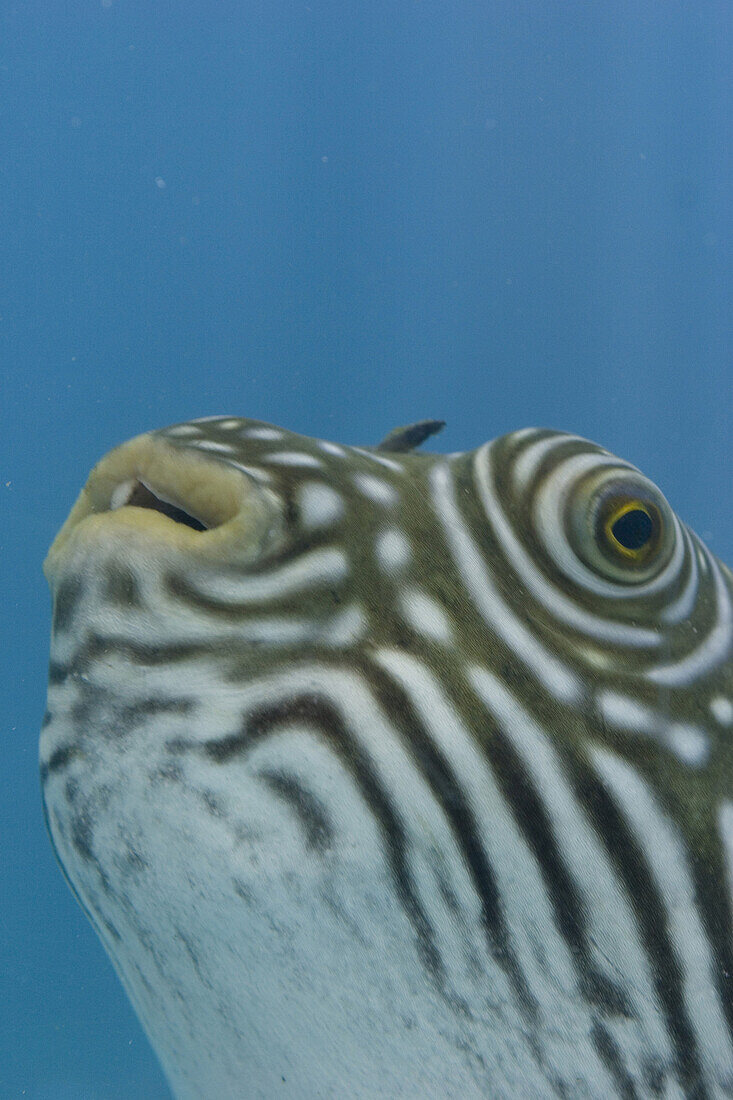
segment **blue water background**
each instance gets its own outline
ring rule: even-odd
[[[3,724],[0,775],[0,1097],[50,1100],[143,1100],[168,1096],[161,1072],[102,950],[62,880],[43,830],[37,776],[37,740],[45,693],[50,600],[39,568],[46,549],[96,459],[115,443],[146,429],[204,414],[238,413],[343,442],[374,443],[392,426],[431,415],[449,421],[438,449],[460,450],[522,425],[546,425],[580,432],[639,465],[720,556],[733,563],[733,152],[733,9],[729,0],[547,4],[546,0],[312,0],[296,3],[277,0],[113,0],[63,3],[22,0],[0,10],[0,456]]]

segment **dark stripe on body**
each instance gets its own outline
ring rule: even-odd
[[[481,905],[482,921],[491,954],[506,975],[523,1009],[535,1024],[538,1019],[538,1005],[514,951],[494,871],[481,843],[480,830],[460,784],[444,755],[432,742],[409,697],[399,685],[380,669],[369,665],[364,671],[376,698],[394,723],[419,772],[440,805],[463,856]]]
[[[79,576],[62,580],[56,590],[53,606],[52,629],[52,634],[62,633],[70,628],[84,592],[85,584]]]
[[[416,934],[419,954],[429,974],[441,990],[445,991],[445,968],[435,942],[435,933],[416,893],[407,855],[408,843],[400,815],[381,786],[368,757],[351,735],[338,710],[329,700],[319,695],[300,695],[263,708],[250,714],[242,732],[207,742],[204,747],[205,754],[216,763],[225,763],[233,757],[247,754],[251,748],[284,725],[298,723],[314,727],[325,737],[358,787],[380,829],[397,896]]]
[[[591,1030],[591,1037],[595,1048],[604,1063],[616,1085],[616,1096],[621,1100],[638,1100],[639,1095],[636,1086],[626,1070],[619,1055],[617,1046],[613,1038],[603,1026],[596,1021]]]
[[[188,579],[178,574],[170,573],[164,577],[163,583],[166,592],[172,601],[199,612],[203,612],[221,621],[239,623],[244,619],[264,615],[293,614],[293,600],[310,601],[317,599],[327,605],[329,593],[339,593],[336,603],[341,601],[340,591],[345,589],[349,578],[342,575],[323,575],[305,580],[295,592],[289,587],[280,597],[271,593],[257,598],[237,600],[229,596],[218,596],[201,591]],[[334,549],[332,539],[324,539],[319,543],[310,539],[298,548],[297,554],[290,545],[287,555],[283,554],[280,560],[267,562],[267,569],[261,568],[259,572],[252,567],[241,573],[247,580],[262,574],[275,574],[291,562],[296,562],[322,548],[328,550]]]
[[[719,840],[711,840],[705,859],[690,859],[689,863],[695,887],[697,906],[711,950],[713,961],[712,975],[733,1045],[733,915],[731,911],[731,895],[727,886],[728,874]],[[716,831],[712,827],[707,831],[710,838],[716,837]],[[733,1065],[730,1069],[730,1084],[733,1092]]]
[[[260,771],[258,775],[272,791],[285,801],[299,819],[305,833],[308,847],[317,851],[322,852],[330,848],[334,838],[334,831],[325,808],[317,797],[310,791],[294,776],[277,771]]]
[[[626,890],[649,961],[652,978],[674,1052],[677,1079],[687,1097],[702,1100],[709,1096],[702,1069],[697,1042],[684,999],[683,982],[668,925],[667,912],[663,898],[658,891],[644,854],[615,803],[593,772],[576,760],[569,761],[566,753],[565,762],[569,781],[594,824],[597,835],[603,844]]]
[[[140,608],[143,604],[138,579],[134,573],[130,570],[118,565],[109,565],[104,574],[101,596],[106,602],[123,609]]]
[[[571,956],[579,972],[581,991],[589,1004],[612,1016],[632,1017],[632,1011],[624,991],[598,968],[592,957],[591,938],[588,930],[586,909],[564,860],[547,810],[514,748],[496,724],[492,723],[486,738],[488,756],[505,801],[521,834],[536,857],[546,891],[553,909],[558,930],[566,942]]]
[[[60,747],[54,751],[48,761],[40,764],[41,785],[45,784],[49,776],[64,770],[79,753],[78,747],[73,745],[66,745]]]

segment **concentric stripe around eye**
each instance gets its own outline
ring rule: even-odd
[[[569,668],[553,655],[520,619],[503,598],[498,587],[489,574],[488,567],[473,539],[458,510],[448,466],[437,465],[433,471],[432,482],[434,506],[453,556],[453,563],[466,589],[467,598],[477,610],[487,624],[513,651],[550,693],[564,702],[576,702],[581,694],[580,683]]]

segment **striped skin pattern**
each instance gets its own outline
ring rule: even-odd
[[[112,959],[178,1098],[314,1097],[733,1097],[733,578],[637,470],[583,439],[545,430],[521,430],[470,452],[446,456],[411,453],[410,431],[388,437],[384,449],[347,447],[306,438],[257,421],[216,417],[149,433],[112,452],[96,468],[46,560],[55,603],[47,710],[41,740],[41,774],[49,833],[70,885]]]

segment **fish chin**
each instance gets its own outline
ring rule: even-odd
[[[418,1095],[447,1094],[458,1080],[463,1095],[477,1095],[478,1033],[456,1063],[455,1053],[466,1041],[468,1017],[453,1004],[438,975],[414,966],[415,933],[392,889],[393,874],[374,821],[357,786],[345,788],[337,761],[326,746],[314,744],[305,705],[272,739],[242,738],[242,709],[251,714],[295,685],[266,681],[246,705],[230,684],[199,683],[192,669],[163,692],[155,666],[128,671],[128,689],[120,688],[120,668],[99,659],[96,674],[77,681],[68,709],[55,692],[53,717],[44,730],[44,800],[52,842],[73,890],[109,954],[177,1097],[266,1098],[288,1083],[301,1095],[340,1095],[347,1081],[355,1096],[398,1095],[408,1079]],[[303,668],[295,682],[305,700],[335,688],[317,669]],[[356,682],[350,686],[356,709],[364,705]],[[478,973],[470,982],[480,1002]]]

